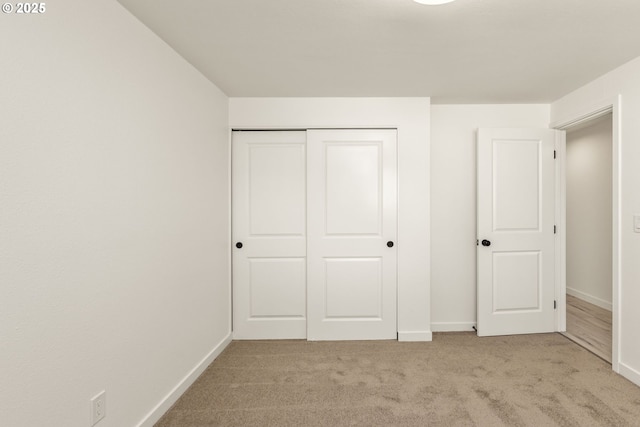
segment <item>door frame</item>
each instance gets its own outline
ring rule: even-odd
[[[311,130],[343,130],[360,131],[391,130],[395,131],[395,153],[396,181],[395,185],[396,197],[396,220],[394,241],[399,242],[399,215],[400,211],[399,200],[400,185],[399,136],[400,126],[366,126],[362,127],[352,126],[329,126],[317,127],[296,126],[272,127],[262,126],[258,127],[250,126],[229,127],[229,156],[228,160],[229,166],[229,229],[228,233],[229,251],[229,296],[230,316],[229,320],[231,336],[234,337],[235,328],[234,321],[234,279],[233,275],[234,257],[234,251],[231,247],[234,241],[233,237],[233,216],[234,212],[233,205],[233,190],[234,186],[233,171],[233,158],[234,154],[233,145],[233,136],[234,132],[250,131],[255,132],[307,132]],[[432,340],[432,335],[430,330],[426,332],[400,332],[400,290],[398,262],[399,257],[396,249],[395,294],[395,332],[397,341],[418,342],[428,342]],[[305,265],[308,270],[308,251],[305,257]],[[304,319],[308,326],[308,308]],[[304,290],[308,296],[308,288]],[[307,332],[306,340],[310,340]],[[378,339],[376,338],[363,338],[367,339]]]
[[[620,259],[621,229],[621,193],[621,152],[620,148],[621,126],[621,96],[617,95],[585,108],[579,113],[563,121],[551,123],[550,128],[565,131],[575,126],[611,113],[612,117],[612,368],[614,372],[619,373],[620,337],[620,286],[621,268]],[[556,245],[556,299],[558,303],[556,318],[557,331],[562,332],[566,331],[566,177],[566,138],[562,137],[557,143],[556,182],[556,217],[559,227]]]

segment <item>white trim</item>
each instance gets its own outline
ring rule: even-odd
[[[621,216],[622,209],[621,206],[622,201],[621,184],[622,180],[621,169],[621,137],[622,122],[621,119],[621,96],[619,95],[611,99],[612,111],[612,213],[612,314],[612,368],[615,372],[619,372],[620,356],[620,331],[621,317],[620,307],[621,271],[622,267],[620,254],[622,241]]]
[[[222,352],[232,341],[231,334],[229,334],[179,382],[140,422],[136,427],[151,427],[161,418],[204,371]]]
[[[233,215],[232,176],[233,172],[232,159],[232,138],[233,132],[229,127],[228,132],[228,160],[228,177],[227,175],[228,183],[228,222],[229,226],[227,232],[228,270],[228,307],[230,308],[228,322],[230,335],[233,336],[234,327],[233,320],[233,251]]]
[[[602,299],[586,293],[572,288],[566,287],[566,293],[589,303],[609,311],[612,311],[612,303]]]
[[[604,103],[595,105],[584,110],[579,114],[568,120],[552,123],[550,127],[556,129],[566,130],[603,116],[611,112],[613,108],[612,103],[607,101]]]
[[[556,167],[555,171],[556,175],[556,195],[555,202],[557,234],[555,244],[555,271],[556,295],[555,299],[557,303],[556,316],[556,331],[561,332],[566,332],[566,228],[566,167],[565,163],[566,155],[566,133],[563,131],[558,131],[556,137]]]
[[[623,362],[619,362],[619,373],[626,378],[635,384],[639,386],[640,386],[640,372],[630,367],[624,363]]]
[[[420,331],[422,332],[414,331],[409,332],[398,332],[398,342],[428,342],[432,341],[432,331]]]
[[[476,322],[433,322],[432,325],[432,332],[453,332],[474,331],[474,327],[476,326]]]
[[[612,256],[612,370],[624,375],[621,370],[620,353],[620,291],[621,261],[620,257],[621,249],[621,172],[621,96],[617,95],[580,109],[571,117],[551,124],[552,128],[564,130],[602,116],[610,112],[612,113]],[[564,250],[556,253],[557,266],[566,269],[566,235],[560,238],[564,241]],[[566,203],[566,188],[559,188],[560,198],[560,204],[564,207]],[[559,153],[558,161],[564,165],[566,160],[565,152]],[[566,303],[560,303],[558,309],[566,317]],[[561,228],[561,234],[566,228],[566,222],[564,218],[560,218]],[[560,179],[565,179],[564,167]],[[566,283],[564,285],[566,292]]]

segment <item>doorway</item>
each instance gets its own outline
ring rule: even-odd
[[[567,129],[565,165],[566,189],[566,336],[608,362],[612,363],[613,250],[613,118],[611,112]]]

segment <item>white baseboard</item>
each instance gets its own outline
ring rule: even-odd
[[[619,368],[619,374],[626,378],[635,384],[639,386],[640,386],[640,372],[628,366],[621,362],[620,362],[618,366]]]
[[[432,331],[420,331],[402,332],[398,331],[398,341],[405,342],[428,342],[432,341]]]
[[[455,332],[470,331],[474,331],[473,327],[476,326],[476,322],[435,322],[431,324],[432,332]]]
[[[156,405],[143,419],[136,427],[152,427],[171,407],[179,398],[195,381],[202,373],[222,352],[232,341],[232,336],[230,333],[176,385],[171,392]]]
[[[567,294],[575,297],[602,308],[612,312],[612,303],[602,299],[572,288],[567,287],[566,290]]]

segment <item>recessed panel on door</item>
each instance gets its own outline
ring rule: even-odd
[[[493,313],[536,311],[541,309],[540,297],[543,291],[540,271],[541,265],[541,251],[524,251],[520,252],[493,252]]]
[[[538,231],[540,226],[541,186],[540,176],[541,168],[541,140],[502,140],[498,139],[493,141],[493,176],[494,217],[493,222],[495,231],[518,230],[527,230]]]
[[[297,235],[302,237],[305,233],[306,213],[306,188],[305,147],[301,144],[285,144],[251,143],[248,148],[249,154],[248,172],[249,176],[249,193],[250,235],[257,236]]]
[[[338,142],[325,144],[326,172],[326,235],[379,235],[381,230],[382,208],[382,195],[381,144],[366,142]]]
[[[249,319],[274,318],[297,318],[304,319],[306,311],[306,258],[253,258],[249,260],[250,270],[249,276],[250,296],[250,310]]]
[[[234,339],[306,338],[306,132],[242,132],[233,133],[233,254],[233,323]]]

